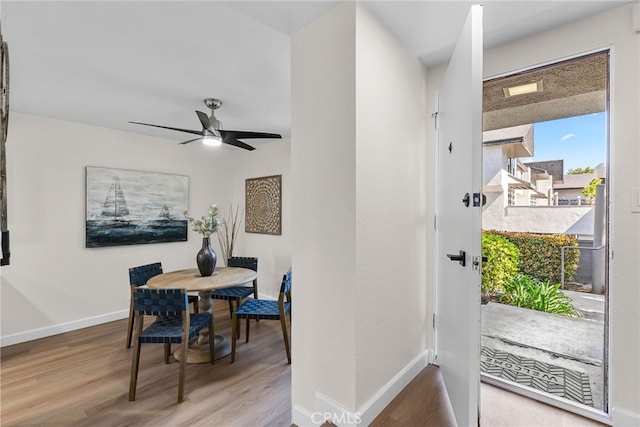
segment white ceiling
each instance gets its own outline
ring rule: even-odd
[[[340,3],[332,1],[234,1],[140,1],[69,1],[0,1],[1,32],[9,46],[11,78],[10,110],[178,140],[190,139],[187,134],[129,124],[129,120],[200,130],[194,110],[208,111],[202,102],[205,97],[221,98],[223,105],[216,115],[226,129],[274,132],[290,135],[290,34]],[[422,62],[429,66],[447,62],[471,1],[368,1],[364,2]],[[485,48],[491,48],[590,15],[622,5],[628,1],[488,1],[484,2]],[[257,148],[264,142],[253,142]]]

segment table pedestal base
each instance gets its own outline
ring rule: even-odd
[[[187,358],[186,362],[189,364],[206,363],[210,362],[209,342],[202,344],[199,343],[200,340],[196,340],[189,344],[189,348],[187,350]],[[231,341],[222,335],[215,335],[214,350],[214,359],[218,360],[229,355],[231,351]],[[179,349],[174,352],[174,358],[179,361],[181,356],[181,349]]]

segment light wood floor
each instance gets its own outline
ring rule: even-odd
[[[369,427],[404,426],[419,426],[452,427],[456,425],[455,416],[451,407],[444,382],[438,367],[434,365],[429,365],[413,379],[371,423]]]
[[[32,425],[87,426],[290,426],[291,366],[287,362],[279,321],[252,322],[250,342],[244,343],[244,325],[238,345],[235,364],[229,364],[229,357],[218,360],[214,365],[206,364],[187,365],[185,401],[177,405],[178,362],[163,364],[163,345],[146,344],[142,346],[136,401],[128,402],[128,392],[132,349],[125,349],[126,319],[59,335],[2,348],[0,371],[0,423],[3,427]],[[227,301],[215,301],[216,332],[230,336],[230,323]]]
[[[291,426],[291,366],[287,364],[279,321],[252,322],[250,343],[244,344],[244,334],[238,344],[236,362],[230,365],[228,357],[211,364],[188,365],[184,403],[177,404],[178,363],[164,364],[162,345],[143,345],[136,401],[128,402],[131,350],[125,349],[126,319],[0,349],[0,423],[3,427],[16,426],[160,426]],[[482,384],[482,426],[596,426],[600,424],[529,399]],[[413,393],[400,405],[391,405],[378,417],[379,422],[389,413],[396,420],[407,420],[414,408],[425,402],[421,392]],[[225,301],[215,301],[216,333],[230,334],[228,305]]]

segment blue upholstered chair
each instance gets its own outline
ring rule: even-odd
[[[178,403],[183,402],[186,362],[188,345],[191,340],[197,337],[201,330],[208,327],[211,363],[214,362],[214,329],[212,321],[213,317],[210,312],[189,314],[189,308],[188,295],[184,289],[159,289],[137,288],[133,294],[134,317],[136,326],[134,336],[135,345],[132,357],[129,397],[130,402],[135,400],[141,345],[147,343],[164,344],[164,362],[168,364],[171,351],[171,343],[182,343],[180,357],[179,379],[178,386]],[[158,318],[145,329],[143,325],[145,315],[154,315]]]
[[[243,303],[234,311],[232,321],[232,339],[231,364],[235,359],[236,340],[239,333],[240,319],[246,319],[246,335],[245,342],[249,342],[250,328],[250,319],[280,320],[288,362],[291,363],[291,356],[286,317],[291,315],[291,287],[292,277],[291,268],[283,277],[278,300],[248,299]]]
[[[133,329],[133,293],[135,289],[141,286],[146,287],[146,284],[149,279],[155,276],[163,273],[161,262],[157,262],[151,264],[129,268],[130,289],[131,289],[130,307],[127,330],[126,348],[130,348]],[[195,313],[198,312],[198,295],[189,295],[189,303],[193,304]]]
[[[232,317],[234,309],[240,306],[241,302],[250,295],[253,294],[256,300],[258,297],[257,276],[253,281],[253,286],[234,286],[226,288],[214,290],[212,293],[212,299],[224,300],[228,300],[229,303],[230,315]],[[227,266],[232,267],[241,267],[258,271],[258,258],[252,257],[230,257],[227,262]]]

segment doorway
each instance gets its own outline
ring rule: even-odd
[[[481,377],[482,381],[600,421],[606,421],[608,410],[608,273],[609,123],[609,51],[600,51],[484,81],[483,89],[483,191],[487,199],[483,209],[483,255],[488,259],[483,265],[483,292],[481,346]],[[562,133],[554,140],[549,128]],[[598,153],[586,158],[582,156],[591,151]],[[573,145],[573,151],[560,150]],[[573,132],[562,126],[573,126]]]

